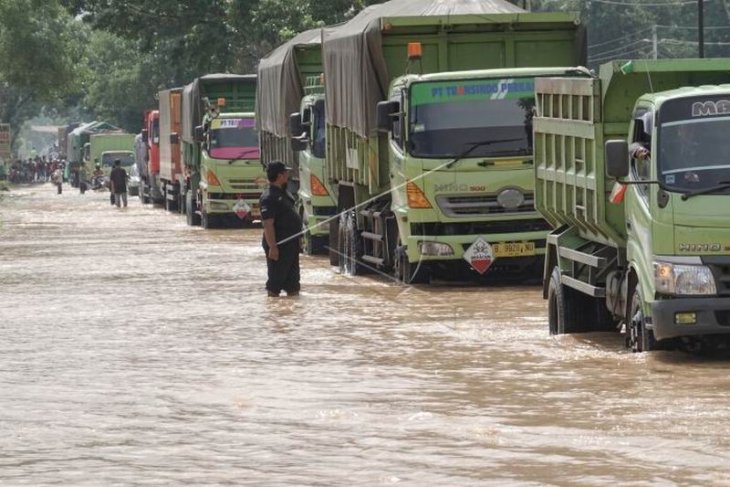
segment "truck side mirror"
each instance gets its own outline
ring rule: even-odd
[[[304,151],[307,147],[307,142],[305,139],[294,137],[293,136],[290,140],[290,146],[293,152],[299,152]]]
[[[170,136],[170,144],[173,145],[179,144],[179,134],[177,133],[171,133]]]
[[[293,137],[300,137],[305,131],[301,119],[301,114],[298,112],[290,115],[289,121],[290,135]]]
[[[617,179],[626,177],[629,173],[629,154],[628,143],[624,140],[610,140],[605,143],[605,152],[606,174],[610,177]]]
[[[143,143],[147,144],[149,139],[148,129],[143,129],[141,133],[142,133],[142,139]]]
[[[393,115],[399,112],[399,103],[395,101],[385,101],[377,103],[377,129],[382,132],[388,132],[392,130],[393,124]]]
[[[204,127],[202,126],[196,126],[194,130],[194,138],[195,142],[201,143],[205,142],[205,136]]]

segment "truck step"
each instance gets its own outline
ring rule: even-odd
[[[360,213],[362,216],[370,218],[380,218],[383,212],[379,211],[365,210],[361,210]]]
[[[362,238],[369,240],[378,241],[383,241],[383,237],[382,235],[366,231],[362,231],[361,234]]]
[[[597,287],[574,278],[566,275],[561,275],[561,283],[571,288],[579,291],[590,296],[598,298],[606,298],[606,289]]]
[[[362,258],[364,261],[378,266],[382,266],[384,262],[384,259],[379,258],[367,255],[363,255]]]
[[[607,264],[607,258],[602,257],[563,247],[559,249],[560,256],[573,261],[588,265],[595,268],[604,268]]]

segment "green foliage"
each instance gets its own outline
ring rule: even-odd
[[[156,105],[156,93],[162,89],[182,85],[203,74],[215,72],[254,73],[259,59],[275,47],[303,30],[345,21],[366,6],[381,0],[125,0],[0,0],[0,117],[17,125],[41,111],[51,115],[64,113],[64,106],[69,108],[69,118],[103,119],[132,131],[140,129],[142,111]],[[654,53],[653,33],[656,29],[656,54],[660,57],[689,57],[697,54],[696,5],[657,0],[648,3],[641,0],[530,0],[534,11],[580,11],[589,33],[589,55],[591,66],[616,58],[651,57]],[[730,56],[730,2],[706,1],[707,56]],[[526,5],[525,0],[510,0],[518,6]]]
[[[78,80],[76,68],[79,54],[79,48],[73,30],[73,19],[58,2],[51,0],[0,0],[0,121],[11,123],[14,138],[24,121],[39,111],[42,102],[53,103],[73,90]]]

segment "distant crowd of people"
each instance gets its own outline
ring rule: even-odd
[[[53,159],[46,156],[38,156],[24,160],[17,160],[10,165],[7,178],[10,183],[19,184],[45,183],[51,181],[54,173],[59,169],[62,174],[66,165],[64,159]]]

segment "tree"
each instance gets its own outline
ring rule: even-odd
[[[74,42],[73,19],[56,0],[0,0],[0,120],[11,124],[13,140],[24,121],[37,112],[42,103],[54,103],[60,98],[73,91],[78,80],[75,66],[80,52]]]

